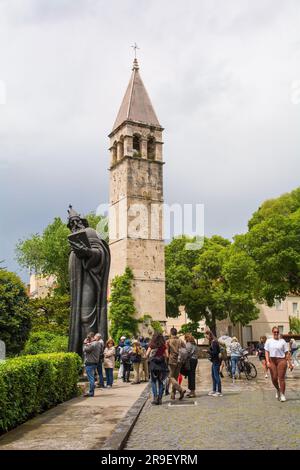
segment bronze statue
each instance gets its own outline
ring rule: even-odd
[[[69,351],[75,352],[82,356],[82,344],[88,333],[93,332],[99,332],[105,341],[107,338],[107,297],[108,279],[110,264],[110,252],[108,244],[98,236],[96,231],[88,226],[88,222],[69,206],[68,215],[69,213],[68,226],[72,233],[68,237],[70,245],[72,250],[70,254],[69,261],[70,292],[71,296],[71,309],[69,335]]]

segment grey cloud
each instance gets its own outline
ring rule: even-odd
[[[142,2],[137,0],[109,1],[1,0],[0,5],[1,39],[0,44],[0,80],[6,81],[7,103],[0,106],[0,214],[6,224],[0,232],[0,259],[5,259],[9,269],[18,269],[14,259],[14,246],[18,239],[40,231],[58,215],[65,219],[67,206],[71,201],[81,213],[96,209],[99,203],[108,201],[109,163],[107,135],[110,131],[131,74],[132,44],[135,40],[141,48],[138,52],[142,76],[161,123],[165,127],[164,146],[165,202],[204,203],[206,234],[219,233],[228,237],[245,230],[249,218],[264,199],[274,197],[299,185],[299,105],[293,105],[289,98],[292,80],[300,80],[299,44],[300,32],[298,25],[300,6],[298,1],[188,0],[183,4],[178,0]],[[91,184],[83,177],[87,174]]]

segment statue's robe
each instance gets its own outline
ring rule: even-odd
[[[95,230],[91,228],[86,228],[86,232],[92,251],[92,256],[88,258],[83,258],[76,255],[74,251],[71,251],[69,259],[70,292],[71,298],[71,307],[69,337],[69,351],[75,352],[82,356],[83,341],[89,332],[101,333],[103,340],[106,341],[108,332],[107,319],[107,297],[108,279],[110,264],[110,252],[107,243],[99,238]]]

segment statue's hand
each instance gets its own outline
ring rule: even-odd
[[[90,255],[90,249],[84,245],[81,241],[76,242],[72,241],[69,241],[70,244],[72,249],[75,253],[77,255],[80,257],[89,257]]]

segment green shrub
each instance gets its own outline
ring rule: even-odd
[[[68,336],[58,335],[54,333],[43,331],[30,333],[29,339],[27,341],[24,348],[24,354],[33,354],[63,352],[67,352],[68,344]]]
[[[290,330],[292,334],[300,334],[300,319],[296,318],[298,317],[289,316],[289,320]]]
[[[78,391],[77,384],[82,364],[81,359],[76,353],[55,353],[53,354],[41,354],[33,356],[22,356],[4,361],[0,363],[0,432],[6,431],[24,422],[35,415],[44,411],[57,404],[65,401],[77,395]]]

